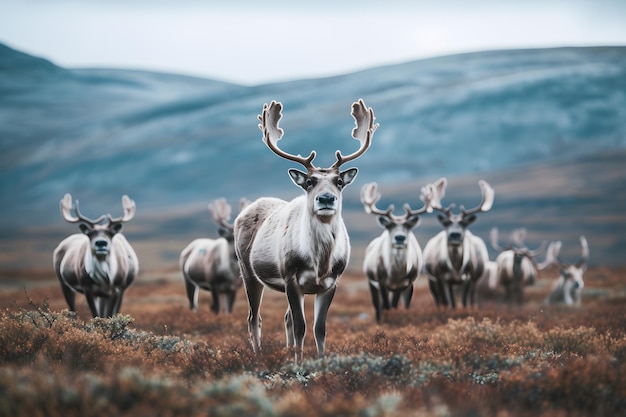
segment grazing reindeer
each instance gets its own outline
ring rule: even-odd
[[[589,250],[588,243],[585,237],[581,235],[580,240],[582,251],[581,258],[574,264],[569,264],[565,263],[560,259],[559,254],[561,246],[561,242],[557,241],[554,246],[549,252],[549,256],[560,269],[560,276],[556,281],[550,294],[545,302],[548,304],[564,303],[568,305],[573,305],[580,306],[581,302],[582,290],[584,286],[583,275],[586,269],[589,255]]]
[[[454,203],[450,205],[445,209],[438,205],[433,204],[432,208],[444,213],[437,216],[444,229],[428,241],[424,249],[425,268],[429,275],[429,285],[436,304],[446,306],[450,303],[451,308],[455,308],[454,285],[463,285],[463,305],[475,305],[475,287],[478,280],[483,274],[485,263],[489,260],[486,246],[482,239],[472,234],[467,228],[476,220],[476,213],[489,211],[493,205],[494,192],[490,185],[482,179],[479,183],[482,193],[482,201],[477,207],[467,210],[460,205],[461,214],[453,214]],[[443,177],[433,186],[438,195],[437,201],[444,197],[447,180]]]
[[[496,251],[500,252],[496,259],[497,269],[496,275],[498,283],[504,287],[505,291],[505,302],[510,303],[514,302],[520,305],[524,302],[523,286],[528,286],[533,284],[537,275],[537,271],[545,269],[552,264],[552,260],[546,255],[546,260],[541,263],[536,263],[536,257],[540,255],[545,249],[546,241],[542,242],[539,248],[531,250],[525,246],[526,228],[520,228],[513,231],[511,235],[510,242],[506,248],[502,248],[498,242],[498,229],[494,227],[490,233],[490,242],[492,246]]]
[[[305,194],[288,202],[274,198],[260,198],[247,207],[234,221],[235,246],[240,262],[241,272],[249,303],[248,325],[251,343],[255,353],[260,347],[261,329],[260,304],[265,286],[286,293],[288,304],[285,320],[287,346],[296,348],[296,361],[301,360],[306,327],[304,312],[304,294],[315,294],[314,333],[319,357],[324,355],[327,313],[335,293],[338,280],[348,263],[350,252],[349,237],[341,215],[342,203],[342,190],[353,181],[358,171],[357,167],[339,171],[340,166],[359,157],[369,148],[373,134],[378,125],[374,123],[373,109],[366,107],[362,99],[352,105],[352,115],[357,123],[351,135],[360,142],[360,149],[346,157],[340,151],[336,151],[336,162],[329,168],[319,168],[311,164],[316,154],[313,150],[307,158],[286,153],[277,146],[284,132],[278,125],[281,118],[282,104],[275,101],[264,105],[259,126],[263,133],[263,141],[276,155],[303,165],[307,172],[292,169],[288,171],[293,182],[304,190]]]
[[[234,247],[233,225],[229,223],[231,216],[231,206],[222,198],[210,203],[208,207],[214,221],[218,226],[219,239],[200,238],[193,241],[181,252],[179,263],[183,274],[187,296],[191,310],[196,312],[199,288],[211,291],[212,297],[211,310],[217,314],[221,311],[227,313],[232,313],[237,290],[241,286],[240,271]],[[242,199],[240,203],[240,212],[245,206],[248,200]]]
[[[421,271],[423,263],[422,253],[419,243],[411,230],[419,224],[421,214],[432,211],[430,204],[431,195],[422,194],[422,199],[425,203],[423,207],[413,211],[408,203],[404,205],[405,213],[401,217],[393,214],[394,206],[390,204],[386,210],[377,209],[376,204],[381,197],[377,190],[377,182],[364,185],[361,190],[361,200],[367,213],[376,215],[378,223],[384,230],[382,234],[370,242],[365,251],[364,271],[368,278],[372,299],[376,313],[376,319],[380,322],[383,309],[397,308],[401,295],[403,299],[405,308],[409,307],[413,293],[413,284]],[[391,305],[389,298],[392,293]]]
[[[77,199],[73,208],[71,194],[66,194],[60,203],[62,214],[65,220],[71,223],[78,223],[82,233],[72,235],[63,240],[54,251],[53,260],[55,271],[60,281],[63,293],[70,310],[75,312],[75,292],[84,293],[93,317],[111,317],[118,313],[121,305],[124,291],[133,281],[138,271],[138,261],[135,253],[126,239],[120,232],[123,224],[134,217],[136,208],[135,202],[125,195],[122,198],[124,213],[120,218],[112,218],[110,214],[103,215],[93,221],[80,213]],[[106,219],[106,224],[99,223]]]

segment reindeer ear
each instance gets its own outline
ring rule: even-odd
[[[341,187],[345,187],[351,183],[357,175],[358,173],[358,169],[356,168],[351,168],[349,169],[344,171],[340,173],[340,178],[341,178],[343,182],[343,186]]]
[[[389,217],[382,215],[378,216],[377,217],[377,221],[378,223],[381,227],[386,229],[388,226],[392,224],[391,219],[390,221]]]
[[[293,182],[297,185],[301,187],[306,191],[307,187],[306,183],[309,176],[305,173],[296,169],[289,169],[289,171],[288,172]]]
[[[414,227],[420,223],[421,219],[422,218],[418,215],[413,215],[415,216],[411,216],[406,220],[405,225],[406,227],[410,229]]]
[[[120,232],[122,228],[123,224],[122,222],[115,222],[110,225],[109,230],[113,233],[111,234],[116,234]]]
[[[472,224],[476,219],[476,215],[472,214],[469,215],[464,218],[463,219],[463,223],[464,223],[468,226]]]

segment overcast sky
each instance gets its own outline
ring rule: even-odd
[[[0,0],[0,41],[14,48],[52,60],[56,64],[67,67],[104,67],[142,69],[186,74],[250,85],[268,82],[336,75],[383,65],[454,53],[496,49],[566,46],[626,45],[626,0],[533,0],[517,1],[495,0],[384,1],[352,0],[343,1],[321,0],[299,4],[295,1],[263,0],[259,1],[161,0]]]

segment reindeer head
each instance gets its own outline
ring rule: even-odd
[[[514,229],[509,238],[509,242],[507,246],[503,248],[498,242],[498,229],[494,226],[490,232],[490,241],[491,245],[496,251],[501,252],[508,250],[514,251],[514,264],[519,265],[524,257],[529,259],[539,270],[543,270],[553,263],[553,261],[548,255],[545,261],[537,264],[536,259],[545,249],[546,245],[546,241],[542,241],[538,249],[532,250],[527,247],[525,243],[527,232],[525,228]]]
[[[425,196],[422,193],[422,199],[425,203],[423,207],[413,211],[407,202],[404,206],[405,213],[401,216],[393,215],[394,205],[389,205],[386,210],[382,210],[376,207],[376,203],[380,200],[381,196],[377,190],[377,183],[373,182],[363,186],[361,190],[361,200],[367,213],[377,215],[378,224],[389,233],[390,241],[393,248],[398,249],[405,249],[408,244],[408,235],[413,227],[417,226],[420,221],[420,215],[425,212],[432,212],[430,205],[430,196]]]
[[[579,239],[581,244],[581,258],[574,264],[570,264],[563,262],[559,256],[561,245],[561,241],[558,241],[549,247],[548,252],[548,257],[560,268],[560,274],[567,286],[577,291],[582,290],[584,286],[583,275],[587,267],[587,262],[589,255],[589,250],[588,243],[585,237],[581,235]]]
[[[124,213],[121,217],[113,218],[110,214],[102,215],[94,220],[88,218],[80,213],[78,199],[75,203],[73,208],[71,196],[68,192],[60,202],[61,210],[63,216],[65,220],[71,223],[78,223],[81,232],[89,238],[93,255],[100,258],[106,257],[110,253],[111,247],[111,241],[114,235],[120,232],[122,228],[122,224],[130,220],[134,217],[136,209],[135,202],[126,195],[122,196],[122,202]],[[105,218],[107,222],[104,224],[100,224]],[[74,215],[71,214],[74,210]]]
[[[466,210],[461,204],[459,214],[452,213],[452,209],[456,206],[451,203],[446,209],[442,207],[440,201],[445,194],[445,189],[447,185],[447,179],[442,178],[431,186],[436,194],[436,203],[431,206],[441,212],[437,217],[447,234],[447,241],[450,246],[460,246],[464,240],[465,232],[468,228],[476,219],[476,213],[489,211],[493,204],[494,196],[494,192],[490,185],[484,180],[479,180],[482,196],[482,201],[476,208]]]
[[[278,125],[281,118],[282,104],[273,100],[269,105],[265,104],[262,113],[259,117],[261,123],[259,127],[263,133],[263,141],[274,153],[281,157],[301,164],[306,168],[306,172],[290,168],[289,175],[294,183],[304,189],[308,197],[308,207],[311,213],[323,221],[329,221],[341,208],[341,193],[344,188],[351,183],[358,173],[358,168],[353,168],[343,171],[338,170],[341,165],[359,157],[368,149],[371,143],[371,138],[378,125],[374,123],[373,109],[366,107],[362,99],[352,105],[352,115],[355,120],[356,126],[352,132],[353,138],[360,141],[360,148],[355,152],[347,156],[343,156],[340,151],[336,151],[336,161],[330,168],[319,168],[314,166],[312,162],[316,154],[314,150],[306,158],[299,155],[292,155],[280,149],[277,144],[282,137],[283,131]]]
[[[231,207],[223,197],[209,204],[208,208],[215,223],[218,227],[218,233],[221,237],[226,239],[230,243],[234,242],[233,224],[229,222],[232,213]],[[239,205],[239,213],[251,202],[248,199],[242,198]]]

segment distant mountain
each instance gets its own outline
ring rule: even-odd
[[[626,249],[624,215],[615,213],[616,207],[625,208],[626,177],[619,168],[626,158],[626,47],[569,48],[497,51],[449,56],[384,67],[339,76],[247,87],[209,80],[168,74],[108,69],[66,69],[0,44],[0,203],[2,207],[0,249],[11,252],[15,240],[39,236],[47,229],[49,238],[59,239],[74,230],[59,217],[58,202],[67,191],[80,200],[84,213],[118,212],[121,194],[128,194],[137,201],[136,237],[149,240],[164,232],[182,239],[205,232],[207,202],[223,196],[235,203],[241,196],[253,199],[264,194],[291,198],[299,193],[285,172],[294,165],[273,155],[262,143],[256,120],[264,103],[275,99],[283,102],[284,148],[294,153],[318,152],[317,165],[331,165],[336,148],[348,153],[359,145],[349,136],[353,125],[349,105],[360,97],[373,108],[380,126],[367,153],[353,164],[361,169],[356,183],[346,190],[346,216],[361,214],[358,189],[368,181],[379,181],[381,189],[422,184],[444,175],[456,179],[497,176],[506,172],[520,175],[543,168],[555,176],[559,167],[585,166],[586,161],[611,157],[612,164],[594,163],[594,169],[615,169],[604,176],[617,189],[599,190],[582,175],[565,177],[579,182],[563,184],[572,199],[557,203],[562,213],[576,212],[579,202],[574,196],[600,195],[613,206],[588,209],[595,220],[608,222],[599,247],[590,242],[595,263],[624,264],[615,254]],[[526,222],[531,237],[533,223],[554,200],[545,195],[534,200],[524,219],[501,215],[502,221],[516,228]],[[581,224],[582,213],[564,223],[555,215],[555,238]],[[530,191],[545,188],[550,179],[529,177]],[[8,265],[19,265],[19,253],[6,257]],[[508,191],[496,189],[496,206]],[[478,193],[477,185],[469,186],[468,193]],[[373,221],[366,225],[378,233]],[[523,195],[515,200],[524,204]]]

